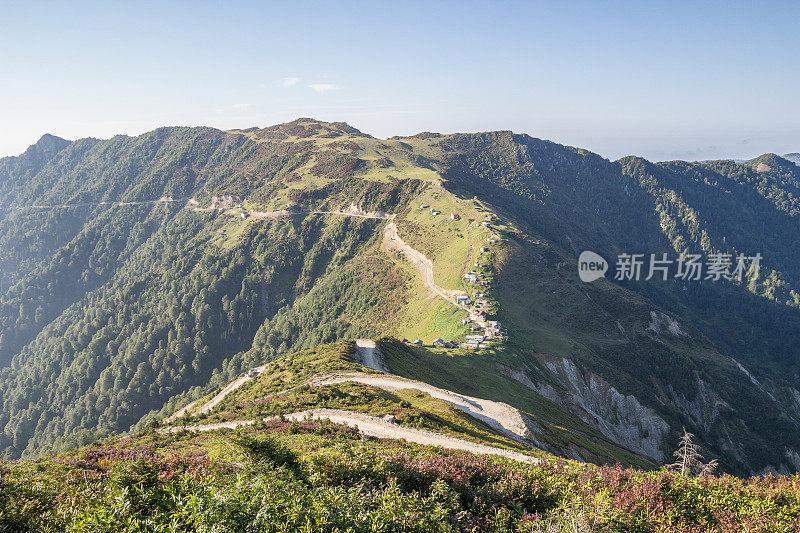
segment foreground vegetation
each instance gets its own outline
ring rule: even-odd
[[[0,463],[0,531],[164,531],[682,531],[797,531],[800,518],[800,476],[768,476],[743,479],[727,476],[686,477],[666,470],[649,472],[610,466],[599,467],[556,459],[532,466],[495,457],[454,453],[397,442],[363,439],[355,429],[323,422],[277,422],[235,433],[229,430],[199,435],[190,433],[162,435],[152,432],[95,445],[72,453],[39,460]]]

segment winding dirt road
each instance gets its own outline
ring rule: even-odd
[[[196,405],[199,400],[195,400],[190,403],[177,411],[165,419],[165,422],[170,423],[176,420],[181,418],[187,411],[191,409]]]
[[[204,414],[208,413],[222,401],[227,395],[236,390],[244,384],[265,371],[267,365],[263,365],[255,368],[232,381],[215,396],[191,414],[196,415]],[[380,351],[375,341],[370,339],[358,339],[356,342],[356,347],[362,363],[369,368],[383,372],[389,372],[380,354]],[[174,413],[164,420],[165,422],[170,423],[182,417],[185,413],[196,405],[199,400],[195,400]],[[290,389],[277,394],[284,394],[294,389]],[[249,375],[255,370],[255,376]]]
[[[52,209],[106,206],[110,207],[185,202],[193,211],[202,212],[220,211],[232,216],[240,216],[241,210],[234,208],[200,207],[197,201],[192,197],[173,198],[168,196],[163,196],[157,199],[137,201],[112,201],[86,202],[67,204],[37,204],[25,206],[10,206],[1,209],[8,210],[41,209]],[[396,218],[396,214],[388,214],[381,211],[366,212],[352,203],[346,210],[286,210],[264,211],[247,211],[248,216],[257,219],[276,219],[301,214],[329,214],[343,216],[373,219],[392,220]]]
[[[446,289],[436,284],[434,280],[433,269],[433,263],[421,252],[408,245],[398,234],[396,224],[392,222],[385,227],[383,241],[384,245],[388,251],[397,250],[401,252],[409,263],[422,273],[425,287],[434,294],[444,299],[449,303],[458,307],[467,312],[470,319],[474,322],[480,325],[485,325],[485,319],[474,312],[468,306],[457,302],[456,297],[464,294],[464,291],[458,290]]]
[[[25,206],[10,206],[2,209],[9,210],[42,209],[57,209],[81,207],[91,207],[104,206],[115,207],[120,206],[143,205],[162,203],[189,202],[190,198],[186,197],[174,199],[168,196],[164,196],[158,199],[138,201],[111,201],[89,202],[66,204],[37,204]]]
[[[328,409],[315,409],[284,415],[286,419],[299,421],[307,419],[321,420],[327,419],[334,423],[356,426],[361,434],[379,438],[401,439],[418,444],[436,446],[448,449],[465,451],[476,454],[487,455],[498,455],[514,460],[534,464],[540,463],[540,459],[518,452],[480,444],[420,429],[404,427],[377,417],[351,411]],[[231,429],[243,426],[254,424],[256,420],[244,420],[209,424],[182,426],[177,426],[159,429],[158,433],[166,433],[177,432],[184,430],[195,431],[212,431],[226,428]],[[274,421],[279,417],[267,417],[264,421]]]
[[[194,414],[205,414],[209,412],[229,394],[258,375],[259,375],[266,369],[266,365],[264,365],[253,369],[257,373],[253,376],[250,375],[252,370],[239,377],[230,383],[209,401],[205,404],[196,410]]]
[[[392,222],[386,226],[384,233],[384,244],[388,251],[397,250],[401,252],[409,263],[422,273],[425,287],[435,294],[454,304],[463,309],[468,310],[465,306],[455,303],[455,296],[463,294],[463,291],[446,289],[436,284],[434,280],[433,267],[433,262],[423,254],[406,243],[398,234],[396,224]]]
[[[397,215],[384,213],[380,211],[367,212],[352,203],[346,210],[287,210],[261,211],[245,211],[250,218],[261,219],[275,219],[293,216],[300,214],[327,214],[351,217],[387,220],[394,220]],[[242,211],[237,208],[200,208],[198,207],[194,210],[201,211],[222,211],[226,214],[233,216],[239,216]]]
[[[212,410],[217,405],[229,394],[237,389],[250,380],[259,375],[266,369],[266,365],[255,368],[248,372],[240,376],[231,382],[209,401],[192,413],[194,415],[206,414]],[[178,411],[164,421],[171,422],[181,417],[188,410],[194,406],[197,402],[196,400]],[[252,376],[249,374],[254,371],[257,372]]]
[[[404,389],[414,389],[446,402],[495,429],[519,441],[529,444],[530,432],[519,410],[505,403],[463,395],[422,382],[408,379],[393,375],[379,375],[356,372],[341,372],[314,377],[307,383],[314,387],[346,382],[355,382],[393,392]]]

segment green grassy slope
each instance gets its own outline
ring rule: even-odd
[[[538,448],[522,444],[492,429],[488,425],[441,400],[433,398],[426,393],[411,389],[390,392],[376,387],[348,382],[311,388],[307,383],[313,377],[336,371],[351,371],[381,374],[354,361],[355,345],[351,342],[341,342],[311,348],[282,357],[268,364],[264,372],[229,394],[209,413],[196,414],[197,407],[212,397],[206,396],[174,424],[206,424],[242,420],[254,420],[317,408],[339,409],[379,416],[393,415],[400,426],[417,428],[493,446],[527,452],[533,455],[542,453]]]
[[[620,463],[652,468],[653,462],[647,458],[635,454],[616,444],[566,410],[511,378],[498,372],[496,365],[519,366],[523,359],[506,346],[475,351],[469,350],[449,350],[406,345],[395,340],[387,339],[379,343],[390,371],[409,378],[452,390],[459,393],[506,403],[521,410],[534,424],[534,445],[561,455],[599,463]]]
[[[583,413],[584,419],[629,420],[628,429],[650,413],[595,391],[594,382],[631,396],[673,428],[685,425],[698,433],[731,470],[748,472],[755,463],[791,471],[799,466],[793,458],[800,421],[795,400],[798,357],[791,340],[800,325],[790,274],[797,267],[791,234],[798,231],[794,192],[800,173],[789,162],[769,155],[740,166],[729,161],[694,164],[679,162],[654,164],[633,157],[611,163],[589,152],[506,132],[447,136],[443,141],[449,165],[443,175],[445,188],[462,198],[481,197],[497,212],[515,221],[517,231],[509,233],[510,245],[500,254],[494,279],[500,305],[498,315],[509,328],[511,343],[537,352],[537,359],[562,386],[561,403]],[[574,273],[578,253],[587,249],[599,252],[613,263],[617,253],[666,253],[673,257],[682,252],[701,252],[750,253],[766,249],[762,275],[756,283],[633,282],[582,284]],[[656,426],[637,430],[639,440],[651,439]],[[600,413],[599,403],[615,403],[614,412]],[[668,334],[667,323],[676,323],[683,334]],[[659,307],[674,314],[661,316]]]

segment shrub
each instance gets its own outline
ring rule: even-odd
[[[267,463],[275,467],[285,467],[289,470],[297,474],[301,473],[301,466],[299,458],[294,452],[272,435],[262,435],[257,438],[248,433],[241,432],[232,440],[236,445],[245,452],[250,462],[259,465]]]

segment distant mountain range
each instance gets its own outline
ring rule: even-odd
[[[143,424],[213,392],[240,374],[297,350],[346,339],[379,339],[391,372],[460,394],[504,403],[524,412],[535,446],[563,456],[596,462],[654,465],[670,461],[683,428],[692,431],[708,454],[731,473],[800,471],[800,249],[800,169],[790,157],[766,154],[749,161],[651,162],[634,156],[612,162],[588,151],[506,131],[445,135],[430,133],[380,140],[345,124],[301,119],[262,129],[162,128],[140,136],[68,141],[47,135],[20,156],[0,159],[0,449],[4,457],[32,456],[76,446]],[[611,279],[620,253],[676,257],[681,253],[762,255],[760,275],[743,281],[662,279]],[[611,263],[607,278],[586,284],[578,278],[578,255],[591,249]],[[431,346],[435,339],[461,346],[474,339],[478,349]],[[387,228],[391,223],[408,249],[404,252]],[[284,357],[281,372],[302,373]],[[412,348],[400,340],[423,340],[423,348]],[[463,291],[469,303],[454,304]]]
[[[794,152],[796,153],[789,153],[784,155],[783,158],[788,160],[798,165],[800,165],[800,153]]]

